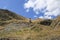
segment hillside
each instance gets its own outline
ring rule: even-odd
[[[3,21],[15,19],[20,20],[22,20],[27,19],[25,17],[17,15],[17,14],[8,10],[4,9],[0,9],[0,20]]]
[[[8,24],[12,22],[16,22],[18,20],[28,20],[26,18],[20,15],[17,15],[17,14],[6,9],[0,9],[0,26]]]
[[[39,19],[39,18],[34,20],[28,19],[22,16],[20,16],[15,13],[8,10],[0,9],[0,40],[60,40],[60,16],[59,16],[55,19],[50,19],[52,20],[49,19],[44,20],[46,19]]]

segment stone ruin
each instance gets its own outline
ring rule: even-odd
[[[52,20],[48,19],[47,20],[41,21],[40,24],[43,25],[50,26],[52,22]]]
[[[52,20],[48,19],[40,22],[41,26],[42,25],[54,27],[60,26],[60,18],[57,18]]]

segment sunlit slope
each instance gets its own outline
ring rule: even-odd
[[[7,10],[0,9],[0,40],[5,38],[7,40],[7,39],[12,40],[60,40],[60,16],[59,16],[55,19],[39,19],[39,18],[34,20],[28,19],[24,17],[18,15],[14,13]]]
[[[15,13],[5,9],[0,9],[0,20],[2,21],[15,19],[20,20],[22,20],[27,19],[25,17],[18,15]]]

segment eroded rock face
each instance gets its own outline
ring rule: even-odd
[[[48,26],[50,26],[52,22],[52,20],[43,20],[45,21],[41,21],[40,24]]]

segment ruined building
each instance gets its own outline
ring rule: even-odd
[[[56,19],[50,20],[51,19],[44,20],[40,22],[41,25],[50,26],[54,28],[58,26],[60,26],[60,17],[59,15]]]

